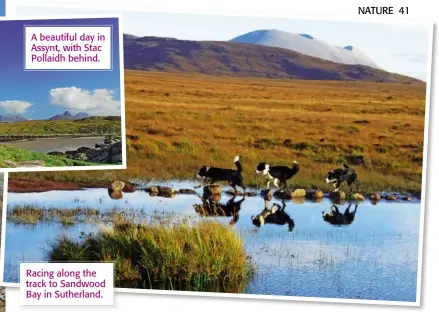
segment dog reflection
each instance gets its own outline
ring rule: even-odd
[[[354,220],[355,216],[358,206],[358,204],[355,205],[355,209],[351,212],[350,209],[352,204],[351,201],[342,215],[339,210],[338,208],[334,203],[331,207],[331,213],[328,213],[324,211],[322,212],[324,221],[328,222],[332,225],[338,226],[347,225],[351,224]]]
[[[285,212],[286,204],[283,200],[282,203],[282,208],[279,204],[275,203],[269,208],[269,201],[265,198],[265,206],[263,211],[256,216],[251,216],[252,222],[255,226],[260,227],[264,226],[264,224],[274,224],[282,226],[288,223],[288,227],[289,233],[293,231],[295,224],[293,219]]]
[[[239,213],[241,206],[245,199],[245,197],[235,202],[236,196],[234,196],[224,204],[219,202],[219,201],[210,196],[200,196],[201,201],[202,199],[202,204],[195,204],[193,205],[197,214],[201,216],[222,217],[232,217],[230,224],[234,224],[238,221],[239,217]]]

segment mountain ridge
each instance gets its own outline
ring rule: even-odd
[[[156,71],[175,73],[198,73],[212,75],[249,77],[282,78],[296,79],[358,81],[383,82],[418,83],[426,83],[418,79],[401,75],[364,65],[347,65],[329,61],[307,55],[287,49],[267,46],[226,41],[199,41],[147,36],[140,37],[124,34],[124,57],[125,69]]]

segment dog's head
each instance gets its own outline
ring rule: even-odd
[[[260,162],[256,168],[256,173],[259,174],[266,175],[268,173],[269,169],[269,165],[263,162],[261,164]]]
[[[208,176],[208,172],[210,168],[211,167],[205,166],[203,166],[198,172],[196,176],[198,178],[202,178]]]
[[[333,183],[337,181],[338,180],[338,176],[333,172],[335,171],[329,171],[325,177],[325,182],[328,183]]]
[[[260,216],[253,216],[251,217],[253,225],[255,225],[257,227],[261,227],[263,226],[265,222],[263,221],[265,221],[263,217],[259,215]]]

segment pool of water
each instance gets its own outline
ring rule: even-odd
[[[350,211],[357,209],[353,218],[343,215],[349,203],[337,205],[343,220],[349,219],[350,223],[341,226],[323,218],[322,211],[330,212],[333,204],[328,198],[318,202],[303,202],[285,201],[283,214],[277,217],[278,225],[267,219],[263,226],[255,226],[251,218],[263,212],[265,206],[272,207],[275,203],[282,207],[283,203],[275,198],[268,203],[260,196],[246,198],[241,202],[238,216],[211,217],[198,215],[195,206],[204,203],[198,195],[177,195],[172,198],[151,196],[143,190],[123,194],[123,198],[116,200],[110,198],[106,189],[87,189],[76,191],[51,191],[43,193],[8,193],[8,208],[18,205],[33,204],[42,207],[70,208],[83,207],[99,208],[103,211],[114,208],[141,210],[151,214],[163,212],[187,215],[193,218],[214,218],[226,223],[232,223],[238,233],[243,236],[246,250],[252,257],[257,267],[256,275],[247,285],[244,293],[253,294],[381,300],[416,302],[420,216],[420,202],[380,201],[375,205],[368,201],[351,203]],[[50,244],[60,234],[65,232],[77,238],[81,232],[95,231],[96,227],[89,224],[79,224],[69,228],[56,224],[40,224],[32,227],[14,224],[8,220],[6,226],[4,282],[18,282],[18,266],[21,261],[44,261]],[[243,198],[221,194],[221,204],[240,202]],[[193,184],[181,182],[172,184],[174,188],[192,188]]]
[[[12,141],[2,142],[1,144],[5,145],[9,145],[14,147],[32,151],[45,153],[53,151],[63,152],[76,150],[80,147],[94,148],[96,143],[103,144],[103,137],[79,137],[75,138],[69,137],[64,138],[41,138],[30,140],[26,140]]]

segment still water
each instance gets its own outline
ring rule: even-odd
[[[282,207],[282,201],[274,199],[266,203],[261,196],[245,198],[241,203],[238,217],[210,217],[225,223],[232,223],[238,233],[243,236],[246,250],[252,257],[257,267],[256,275],[246,288],[245,293],[252,294],[382,300],[416,302],[420,216],[420,202],[387,202],[383,200],[374,206],[369,200],[359,203],[352,222],[348,225],[338,226],[325,221],[321,211],[331,212],[331,200],[324,199],[320,202],[301,202],[285,201],[285,212],[280,218],[284,225],[266,223],[263,227],[254,226],[251,218],[262,212],[266,204],[271,207],[275,202]],[[98,208],[104,211],[111,208],[141,210],[150,214],[167,213],[189,216],[193,218],[207,218],[196,213],[195,205],[203,202],[197,195],[177,195],[173,198],[155,197],[142,190],[131,193],[124,193],[122,199],[114,200],[109,197],[107,189],[86,189],[78,191],[51,191],[43,193],[8,193],[8,208],[18,205],[31,204],[39,207],[70,208],[85,207]],[[79,224],[67,229],[58,224],[39,224],[35,226],[26,226],[14,224],[8,220],[6,224],[5,267],[4,282],[18,282],[19,261],[44,261],[50,245],[59,234],[66,233],[77,238],[81,232],[89,232],[97,230],[95,225]],[[221,203],[241,202],[242,198],[222,194]],[[174,188],[191,188],[192,184],[177,182],[172,184]],[[338,205],[339,210],[342,215],[349,204]],[[353,202],[350,208],[352,213],[357,203]]]
[[[5,145],[9,145],[14,147],[31,151],[45,153],[53,151],[64,152],[68,151],[72,151],[82,147],[94,148],[96,143],[101,144],[103,143],[103,137],[79,137],[75,138],[69,137],[63,138],[41,138],[29,140],[25,140],[13,141],[2,142],[1,144]]]

